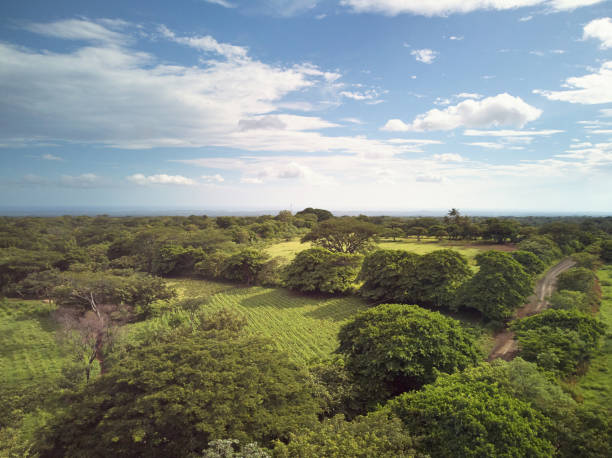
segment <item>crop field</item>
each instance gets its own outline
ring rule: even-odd
[[[182,297],[196,297],[207,298],[205,309],[213,311],[224,308],[236,310],[247,318],[249,330],[254,334],[271,338],[277,343],[279,349],[287,352],[296,362],[304,363],[316,358],[327,358],[337,347],[337,334],[340,327],[359,311],[367,309],[365,302],[356,297],[310,297],[298,295],[284,289],[258,287],[236,288],[229,289],[217,294],[209,295],[211,282],[196,280],[175,280],[174,285]]]
[[[367,303],[357,296],[336,297],[314,296],[305,296],[280,288],[250,287],[235,287],[225,284],[201,280],[182,279],[171,282],[182,298],[201,298],[205,304],[203,309],[213,311],[225,308],[238,311],[247,319],[249,329],[253,334],[270,338],[275,341],[279,349],[288,353],[295,362],[302,364],[312,360],[329,357],[337,347],[337,334],[341,326],[348,321],[357,313],[368,308]],[[484,332],[474,317],[464,313],[455,313],[450,315],[459,320],[475,334],[479,336],[478,341],[483,350],[483,354],[487,354],[492,344],[490,333]],[[222,291],[210,294],[217,289]]]
[[[592,360],[587,373],[579,380],[578,385],[586,403],[591,403],[606,406],[612,406],[612,265],[608,265],[598,271],[598,275],[602,289],[603,296],[600,311],[600,317],[608,326],[607,333],[602,344],[601,353]]]
[[[39,301],[9,300],[0,301],[0,391],[3,387],[14,386],[25,386],[57,378],[60,374],[65,359],[57,344],[55,336],[55,325],[50,315],[54,307]]]
[[[422,255],[436,250],[445,249],[452,249],[457,251],[466,256],[471,263],[474,263],[474,257],[480,252],[492,249],[507,251],[514,249],[513,245],[497,245],[462,242],[439,241],[434,238],[422,238],[420,242],[413,238],[399,238],[395,241],[384,238],[379,240],[377,246],[383,249],[394,249],[410,251]],[[299,239],[295,239],[290,241],[281,242],[271,245],[266,248],[266,252],[273,257],[281,257],[291,260],[298,253],[312,246],[310,242],[304,243],[300,243]]]

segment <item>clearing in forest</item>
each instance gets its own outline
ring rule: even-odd
[[[602,290],[602,302],[599,315],[602,321],[608,325],[607,333],[604,337],[600,353],[591,360],[587,373],[578,381],[578,385],[586,403],[604,406],[612,406],[612,265],[607,265],[600,269],[597,274],[599,279]]]

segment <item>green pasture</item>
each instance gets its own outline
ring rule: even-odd
[[[250,331],[254,334],[270,338],[275,341],[280,349],[286,352],[297,362],[304,363],[316,358],[326,358],[337,348],[337,334],[340,327],[358,312],[366,308],[366,303],[358,297],[309,297],[296,294],[284,289],[257,287],[235,287],[210,296],[211,283],[219,287],[217,283],[198,280],[177,280],[173,282],[181,297],[206,299],[205,309],[212,311],[224,308],[236,310],[246,317]]]
[[[2,387],[17,386],[27,386],[32,384],[45,383],[60,376],[65,359],[57,343],[55,334],[56,326],[51,316],[54,306],[40,301],[32,301],[6,299],[0,302],[0,391]]]
[[[413,238],[398,238],[394,241],[390,238],[381,238],[376,245],[382,249],[393,249],[409,251],[420,255],[429,253],[436,250],[445,249],[452,249],[458,251],[469,259],[472,264],[474,261],[474,257],[480,252],[491,249],[501,249],[506,251],[512,248],[508,245],[499,245],[483,244],[475,242],[469,242],[439,241],[435,238],[423,237],[420,242]],[[312,246],[310,242],[302,243],[297,238],[290,241],[279,242],[266,247],[265,251],[272,257],[282,257],[291,261],[296,254]]]
[[[578,385],[586,403],[596,404],[602,406],[612,406],[612,265],[608,265],[598,271],[598,276],[602,289],[602,303],[599,316],[608,325],[607,334],[603,339],[601,351],[599,355],[592,359],[587,373],[578,381]]]

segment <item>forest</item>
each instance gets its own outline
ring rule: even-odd
[[[310,207],[298,212],[282,211],[276,215],[116,217],[105,216],[0,217],[0,457],[393,457],[612,457],[612,217],[478,217],[452,209],[443,217],[337,216],[327,210]]]

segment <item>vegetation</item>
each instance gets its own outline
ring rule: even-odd
[[[299,253],[285,271],[285,285],[289,288],[297,291],[306,292],[337,293],[343,293],[350,289],[357,276],[361,258],[356,255],[332,252],[322,248],[312,248]]]
[[[416,389],[435,380],[439,372],[451,373],[476,363],[480,356],[472,338],[455,320],[445,317],[437,312],[432,312],[413,305],[388,304],[379,306],[361,313],[352,321],[343,326],[339,333],[339,344],[338,352],[346,356],[346,368],[353,376],[359,386],[361,400],[372,405],[406,391]]]
[[[370,223],[343,218],[341,219],[328,219],[317,225],[307,234],[302,238],[302,242],[306,242],[310,241],[314,244],[333,252],[354,254],[366,251],[370,246],[371,241],[378,231],[378,227]]]

